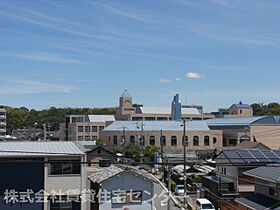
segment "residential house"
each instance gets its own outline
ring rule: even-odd
[[[236,199],[236,202],[240,204],[244,210],[255,210],[280,209],[280,165],[274,165],[263,166],[244,172],[244,175],[249,176],[255,179],[254,183],[255,187],[255,193],[249,196],[244,197]]]

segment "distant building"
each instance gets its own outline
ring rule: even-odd
[[[153,184],[157,182],[152,176],[145,172],[131,167],[117,166],[112,165],[108,167],[100,167],[92,170],[91,175],[87,176],[91,183],[92,190],[99,193],[95,195],[95,202],[91,204],[91,210],[97,209],[102,210],[114,209],[117,210],[129,209],[140,210],[154,210],[154,197],[155,193]],[[101,195],[107,192],[111,194],[105,198],[108,200],[102,199],[98,199],[98,195]]]
[[[3,140],[5,140],[6,132],[6,121],[7,117],[6,116],[6,112],[5,108],[1,107],[0,108],[0,141]]]
[[[106,127],[110,124],[115,121],[115,117],[112,115],[68,115],[67,117],[66,115],[65,123],[61,123],[60,126],[60,140],[71,141],[86,141],[95,140],[99,138],[99,133]]]
[[[245,141],[258,142],[263,144],[267,147],[273,149],[279,149],[280,147],[279,143],[280,129],[280,116],[255,116],[253,117],[244,117],[224,118],[220,118],[205,120],[205,121],[211,130],[221,130],[223,137],[223,147],[233,147],[238,145],[242,142]]]
[[[107,126],[104,130],[100,132],[100,137],[108,148],[115,148],[122,145],[124,141],[125,144],[131,143],[141,145],[153,145],[160,146],[161,129],[162,130],[163,146],[169,148],[182,148],[183,144],[182,143],[183,130],[182,121],[117,121]],[[222,148],[222,131],[216,130],[210,130],[208,126],[205,121],[188,121],[186,124],[186,133],[188,144],[188,149],[193,150],[213,150],[216,148]]]
[[[280,191],[279,187],[280,173],[280,165],[267,165],[269,166],[264,166],[249,170],[243,173],[245,175],[251,177],[255,179],[254,186],[255,184],[255,193],[251,195],[239,198],[236,199],[236,202],[240,204],[242,209],[248,209],[252,210],[256,209],[258,210],[275,209],[280,210]]]
[[[176,96],[175,94],[171,104],[171,120],[181,120],[182,118],[181,110],[182,110],[181,102],[179,100],[179,94],[176,94]]]
[[[217,111],[219,112],[212,112],[211,114],[215,115],[217,119],[218,118],[233,117],[249,117],[253,116],[253,108],[248,104],[244,104],[241,102],[238,104],[234,104],[229,108],[221,108]]]
[[[148,121],[161,120],[172,120],[172,113],[171,108],[167,107],[134,107],[133,105],[132,96],[127,92],[129,91],[125,90],[120,97],[119,102],[119,107],[117,107],[116,113],[115,118],[116,116],[116,120],[122,120],[127,121],[131,120],[135,121],[144,120]],[[210,114],[202,113],[203,108],[201,107],[203,106],[189,105],[184,105],[180,106],[179,101],[176,104],[176,113],[180,113],[179,107],[181,107],[181,117],[185,119],[192,120],[200,120],[214,118],[215,116]],[[179,96],[178,95],[174,97],[177,100]],[[177,117],[178,118],[179,114]]]

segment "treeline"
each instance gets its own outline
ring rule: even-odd
[[[41,110],[29,109],[24,107],[18,108],[14,108],[5,106],[7,114],[7,134],[11,134],[12,129],[25,128],[29,128],[34,127],[35,123],[38,123],[37,128],[43,128],[43,124],[50,124],[52,130],[59,130],[59,124],[65,122],[65,116],[72,114],[115,114],[117,108],[58,108],[52,107],[48,109]]]
[[[280,104],[275,102],[271,103],[270,103],[266,105],[262,103],[256,103],[251,105],[253,109],[253,112],[254,116],[258,116],[269,115],[267,116],[276,115],[280,115]]]

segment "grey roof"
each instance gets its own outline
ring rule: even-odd
[[[139,107],[139,108],[141,112],[141,113],[146,114],[171,114],[171,108],[167,107]],[[182,106],[181,111],[182,114],[196,115],[200,115],[200,114],[197,108],[183,108]]]
[[[280,204],[278,200],[272,198],[261,194],[255,194],[244,197],[235,199],[235,201],[251,209],[256,210],[260,210],[275,209],[279,210],[280,208],[279,209]]]
[[[211,180],[217,183],[233,183],[233,181],[229,179],[223,177],[211,176],[205,176],[204,178]]]
[[[25,141],[21,142],[0,142],[0,157],[7,157],[28,156],[52,156],[73,155],[85,155],[82,145],[79,144],[75,142],[65,142],[61,141],[53,142],[36,142]]]
[[[143,121],[143,129],[146,130],[152,131],[169,130],[176,130],[181,131],[183,130],[182,123],[181,121]],[[141,130],[141,122],[135,121],[115,121],[104,129],[104,131],[118,130],[122,130],[124,126],[127,131],[134,131]],[[186,130],[210,130],[205,121],[188,121],[186,124]]]
[[[262,166],[242,173],[245,175],[250,176],[268,181],[275,183],[280,183],[280,165],[277,165],[273,166]]]
[[[90,122],[102,122],[111,121],[115,121],[115,119],[114,115],[88,115],[89,121]]]
[[[121,93],[121,97],[126,98],[131,98],[131,96],[127,90],[124,90],[122,94]]]
[[[207,126],[215,126],[219,127],[228,126],[249,126],[253,124],[280,124],[279,117],[280,116],[255,116],[253,117],[238,117],[224,118],[220,118],[208,119],[204,121],[209,125]]]
[[[137,175],[137,177],[140,177],[145,180],[152,182],[157,182],[155,178],[147,172],[132,167],[117,165],[119,166],[112,165],[108,167],[100,167],[99,170],[98,170],[94,172],[90,175],[88,177],[92,182],[101,183],[105,181],[109,180],[117,175],[121,174],[122,173],[130,173],[134,175]]]
[[[251,109],[252,107],[248,104],[232,104],[238,108],[242,108]]]

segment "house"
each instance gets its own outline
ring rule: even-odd
[[[80,197],[86,186],[86,165],[82,163],[86,162],[86,155],[83,148],[80,144],[73,142],[31,142],[0,142],[0,176],[1,180],[0,187],[0,199],[4,202],[0,202],[0,209],[15,210],[19,209],[38,210],[38,209],[47,210],[65,209],[72,210],[85,210],[85,204],[81,202]],[[63,202],[69,199],[70,202]]]
[[[280,209],[280,187],[279,189],[280,183],[280,165],[277,164],[273,165],[263,166],[244,172],[244,175],[249,176],[255,179],[255,193],[252,195],[236,199],[236,201],[244,208],[242,209],[255,210],[276,209]]]
[[[101,160],[110,160],[111,163],[116,163],[118,158],[118,156],[114,153],[108,150],[101,146],[96,145],[94,148],[89,149],[86,151],[87,157],[88,162],[98,163],[100,159]]]
[[[247,194],[251,194],[255,192],[255,185],[252,183],[255,181],[255,177],[247,176],[244,172],[258,167],[273,163],[279,163],[280,159],[280,150],[266,150],[251,149],[247,150],[223,150],[216,158],[216,169],[215,171],[217,176],[227,178],[234,182],[234,189],[238,192],[241,197]]]
[[[100,167],[93,169],[88,177],[91,183],[91,189],[96,193],[95,198],[95,202],[91,202],[91,210],[105,210],[112,209],[116,210],[131,209],[138,210],[142,209],[149,210],[154,210],[154,202],[153,198],[154,194],[154,184],[156,181],[152,176],[147,173],[131,167],[119,166],[112,165],[108,167]]]
[[[231,180],[227,178],[214,176],[204,176],[202,179],[202,187],[201,191],[205,192],[204,193],[205,198],[206,198],[212,202],[216,209],[221,208],[227,204],[225,202],[221,202],[222,200],[226,200],[228,202],[234,202],[235,198],[238,196],[238,192],[234,189],[234,182]],[[221,198],[220,201],[217,197]]]

